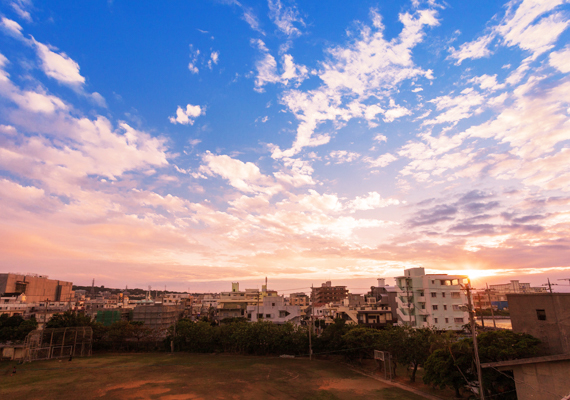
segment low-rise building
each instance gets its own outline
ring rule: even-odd
[[[300,324],[301,313],[299,305],[288,305],[286,304],[283,296],[268,296],[263,299],[263,303],[259,305],[247,305],[247,318],[252,322],[256,322],[262,320],[278,324],[291,323],[298,325]]]

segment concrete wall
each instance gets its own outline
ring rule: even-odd
[[[570,360],[561,361],[538,363],[517,366],[513,368],[516,386],[518,400],[559,400],[570,394],[570,385],[569,381],[570,373]]]
[[[24,283],[25,288],[26,302],[29,303],[44,301],[70,301],[74,296],[72,289],[72,282],[68,282],[49,279],[44,277],[36,276],[13,274],[10,273],[6,274],[0,274],[0,294],[5,293],[23,292],[18,287],[19,282]]]
[[[507,294],[511,318],[513,331],[518,332],[527,333],[539,339],[543,342],[542,346],[543,350],[546,354],[561,354],[570,352],[570,293],[537,293],[533,294]],[[546,318],[545,320],[540,320],[537,315],[537,310],[544,310]]]

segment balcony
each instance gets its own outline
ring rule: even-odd
[[[415,323],[415,316],[406,314],[400,309],[398,309],[397,312],[399,320],[405,323]]]
[[[416,301],[420,303],[425,303],[426,301],[426,300],[425,296],[419,296]]]

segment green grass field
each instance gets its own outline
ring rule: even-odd
[[[94,399],[163,399],[167,400],[204,399],[315,399],[324,400],[333,399],[360,400],[379,399],[418,400],[424,398],[350,371],[345,365],[328,361],[301,359],[290,359],[220,355],[177,354],[173,355],[165,354],[142,354],[100,355],[81,359],[40,361],[17,366],[17,373],[12,376],[13,363],[1,362],[0,388],[1,398],[6,400],[53,399],[63,400]]]

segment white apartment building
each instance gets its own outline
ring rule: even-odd
[[[469,282],[468,277],[464,275],[454,275],[440,274],[426,275],[424,268],[412,268],[404,270],[404,276],[395,277],[397,294],[396,298],[397,306],[398,324],[420,328],[425,327],[432,327],[438,330],[460,330],[469,321],[467,309],[467,298],[461,286]]]

